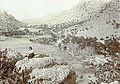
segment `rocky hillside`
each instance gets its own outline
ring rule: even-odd
[[[78,20],[77,24],[74,24],[74,25],[67,28],[65,32],[65,35],[71,34],[74,30],[77,30],[77,35],[75,36],[81,37],[79,36],[90,37],[95,37],[100,38],[108,36],[117,36],[115,35],[119,36],[120,34],[120,29],[119,31],[120,25],[120,5],[119,7],[120,3],[120,0],[112,0],[108,2],[104,5],[103,9],[98,12],[96,12],[96,14],[94,13],[90,13],[95,15],[91,16],[88,16],[91,18],[87,18],[83,20],[82,19],[80,23]],[[94,7],[93,11],[95,9]]]
[[[62,12],[62,14],[58,16],[59,17],[52,19],[54,20],[49,20],[48,22],[49,24],[58,23],[62,23],[70,21],[76,21],[77,20],[82,21],[92,17],[93,16],[97,14],[102,10],[105,9],[105,5],[108,3],[106,2],[110,0],[83,0],[85,1],[80,1],[76,6],[69,10],[64,12]]]
[[[25,24],[21,22],[16,19],[14,18],[16,17],[14,17],[6,12],[7,11],[0,11],[0,29],[3,31],[10,31],[18,29],[20,27],[22,27],[26,25],[27,24]]]
[[[80,1],[77,5],[69,10],[63,11],[64,12],[48,15],[50,16],[42,17],[41,21],[43,18],[45,23],[51,24],[56,26],[55,28],[51,27],[55,30],[58,31],[65,31],[62,29],[66,29],[68,30],[64,32],[67,33],[72,30],[76,28],[78,31],[77,35],[76,36],[92,37],[96,37],[99,38],[108,36],[115,35],[119,36],[120,30],[119,31],[120,25],[120,5],[120,0],[83,0],[85,1]],[[40,20],[37,19],[36,22],[38,24]],[[35,23],[35,20],[34,21]]]
[[[99,11],[99,13],[88,19],[84,21],[85,22],[81,25],[82,24],[75,26],[71,27],[70,29],[78,28],[76,29],[78,29],[78,33],[77,36],[84,36],[93,37],[97,37],[97,38],[109,36],[114,35],[118,35],[119,37],[120,33],[120,29],[119,31],[120,25],[120,0],[112,0],[110,1],[109,1],[103,10]]]
[[[39,21],[37,18],[35,22],[35,20],[33,20],[33,23],[37,23],[37,25],[40,21],[40,24],[42,20],[43,21],[49,24],[58,24],[70,21],[75,21],[77,20],[82,21],[92,17],[93,16],[99,13],[100,11],[105,9],[106,5],[110,0],[83,0],[81,1],[74,7],[69,10],[64,11],[59,13],[51,14],[47,16],[40,18],[39,17]],[[31,20],[30,22],[32,22]]]

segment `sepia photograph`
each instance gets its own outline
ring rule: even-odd
[[[120,0],[0,0],[0,84],[120,84]]]

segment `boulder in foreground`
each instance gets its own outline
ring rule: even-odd
[[[32,79],[28,81],[31,83],[32,83],[36,81],[37,82],[47,84],[77,84],[75,83],[76,79],[76,75],[75,72],[70,69],[69,66],[62,65],[60,66],[54,66],[50,68],[38,69],[33,69],[30,75],[30,79]]]
[[[60,60],[59,57],[54,58],[56,57],[45,57],[43,58],[35,58],[29,59],[25,58],[22,60],[18,61],[15,65],[16,67],[19,71],[19,73],[23,73],[21,72],[26,70],[27,71],[37,68],[41,69],[42,68],[46,68],[51,67],[55,65],[59,65],[62,63],[58,60]]]

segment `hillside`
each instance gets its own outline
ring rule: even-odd
[[[63,13],[51,13],[51,14],[43,16],[39,18],[32,19],[23,21],[30,24],[39,24],[37,25],[42,24],[47,24],[45,23],[49,21],[47,20],[52,20],[53,18],[57,18],[58,16],[62,14]]]
[[[92,17],[93,16],[97,14],[102,10],[105,9],[106,4],[111,0],[83,0],[85,1],[80,1],[77,5],[69,10],[68,10],[58,13],[51,14],[47,16],[45,16],[35,20],[36,19],[29,21],[27,22],[30,23],[28,22],[32,23],[37,24],[41,23],[39,24],[43,23],[54,24],[58,24],[70,21],[77,20],[82,21]]]
[[[54,30],[59,31],[63,31],[63,29],[68,29],[66,30],[70,31],[75,28],[79,29],[78,30],[78,32],[76,36],[82,36],[87,37],[85,36],[91,37],[95,37],[99,38],[108,36],[115,35],[119,36],[120,34],[120,29],[119,31],[120,25],[120,0],[83,0],[85,1],[80,1],[77,5],[69,10],[64,11],[60,13],[57,13],[51,14],[47,16],[29,21],[31,23],[37,24],[41,23],[50,24],[54,25],[55,24],[59,27],[55,27]],[[62,26],[63,24],[63,27],[60,27],[59,29],[60,24]],[[77,24],[74,23],[77,22]],[[64,32],[67,33],[69,32]],[[58,23],[59,25],[57,25]]]
[[[96,37],[101,38],[99,37],[104,37],[114,35],[120,36],[120,28],[119,30],[120,26],[120,0],[111,0],[106,6],[104,10],[100,11],[97,15],[87,20],[81,25],[78,25],[80,26],[76,29],[81,30],[82,28],[82,31],[79,31],[77,35],[78,36],[83,36]],[[75,26],[74,26],[70,28],[75,28]]]
[[[52,20],[47,22],[48,24],[61,23],[62,23],[75,20],[76,21],[77,20],[82,21],[92,17],[100,12],[100,11],[104,9],[106,4],[108,0],[107,1],[103,0],[87,0],[83,1],[80,1],[76,6],[69,10],[63,13],[61,14],[63,15],[61,15],[55,19]]]
[[[6,12],[7,11],[0,11],[0,29],[3,31],[10,31],[18,29],[20,27],[22,27],[26,25],[26,24],[21,22],[16,19],[14,18],[16,17],[14,17]]]

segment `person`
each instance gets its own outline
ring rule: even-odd
[[[0,58],[2,58],[2,52],[0,47]]]
[[[62,43],[59,43],[58,46],[60,50],[62,49],[61,46]]]
[[[3,58],[6,58],[7,56],[8,51],[6,47],[5,50],[3,52]]]
[[[33,50],[32,47],[29,47],[29,52],[28,59],[33,58],[35,55]]]

